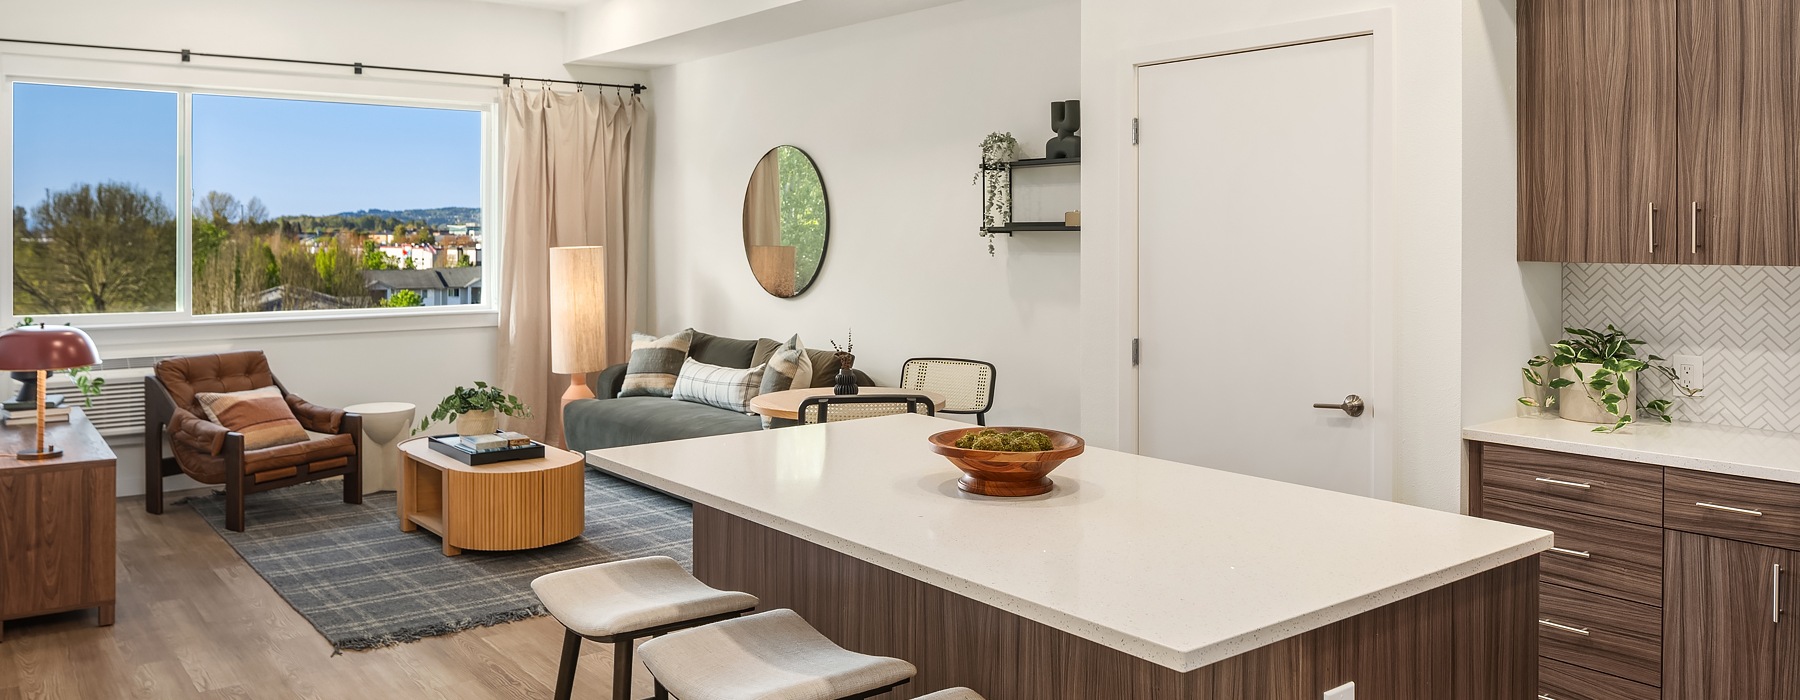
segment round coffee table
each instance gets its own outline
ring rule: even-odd
[[[362,464],[363,474],[362,482],[364,494],[397,489],[398,453],[395,447],[397,438],[412,424],[416,409],[414,404],[402,402],[373,402],[347,406],[342,410],[360,415],[365,439]]]
[[[756,413],[774,419],[798,421],[800,404],[807,398],[819,396],[831,396],[834,392],[833,387],[817,387],[760,394],[752,398],[749,404],[750,409]],[[923,395],[934,402],[934,410],[943,408],[947,400],[944,395],[929,391],[888,387],[860,387],[858,396],[899,395]]]
[[[402,532],[423,528],[443,538],[443,555],[455,556],[465,549],[492,551],[530,549],[563,542],[581,535],[585,525],[585,462],[581,454],[545,446],[545,457],[471,466],[431,449],[426,438],[417,438],[400,444],[401,466],[398,506]]]

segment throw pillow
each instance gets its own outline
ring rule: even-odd
[[[677,400],[699,403],[740,413],[749,412],[748,402],[757,395],[765,374],[766,366],[760,365],[747,369],[736,369],[707,364],[688,358],[682,367],[673,390],[673,398]]]
[[[803,389],[811,387],[812,373],[811,359],[797,334],[773,350],[767,361],[767,370],[763,376],[759,393],[771,393],[796,389]]]
[[[243,434],[246,451],[256,450],[307,441],[309,437],[287,403],[279,388],[271,386],[253,390],[226,393],[202,392],[195,395],[209,419],[231,431]]]
[[[650,396],[671,397],[677,377],[688,355],[694,333],[693,329],[688,329],[660,338],[642,334],[633,334],[632,348],[619,397]]]

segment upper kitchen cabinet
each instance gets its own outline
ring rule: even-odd
[[[1788,0],[1521,0],[1519,11],[1519,261],[1573,262],[1800,265],[1800,172],[1800,140],[1790,135],[1800,124],[1800,29]]]

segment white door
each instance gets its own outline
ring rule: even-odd
[[[1382,495],[1372,452],[1375,423],[1390,407],[1372,385],[1371,214],[1373,91],[1373,39],[1364,35],[1141,67],[1137,75],[1141,141],[1138,150],[1139,319],[1139,452],[1150,456],[1361,495]],[[1350,394],[1367,403],[1360,417],[1314,403],[1340,404]]]

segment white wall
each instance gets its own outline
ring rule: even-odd
[[[432,0],[221,0],[40,2],[33,0],[0,0],[5,37],[247,54],[559,78],[571,76],[563,66],[564,15],[555,11],[485,3]],[[455,384],[493,377],[495,366],[495,318],[490,314],[444,325],[370,320],[248,326],[198,331],[187,327],[92,331],[104,357],[120,357],[261,348],[284,383],[296,393],[321,405],[340,406],[362,401],[393,400],[412,402],[427,410]],[[120,463],[119,494],[142,493],[142,448],[135,440],[114,440]],[[294,77],[264,83],[276,87],[289,80],[315,88],[318,82],[301,76],[343,73],[337,69],[275,67],[265,64],[199,59],[194,63],[250,71],[277,71]],[[0,43],[0,53],[38,53],[172,64],[173,58],[101,52],[45,50]],[[630,82],[646,78],[638,72],[582,68],[579,77]],[[344,76],[347,90],[384,90],[371,71],[370,81]],[[183,477],[168,480],[170,489],[192,484]],[[486,81],[461,79],[460,84],[486,86]],[[131,65],[120,63],[121,76]]]
[[[1511,164],[1496,152],[1465,161],[1464,91],[1489,95],[1510,78],[1501,66],[1464,73],[1464,3],[1435,0],[1208,0],[1082,0],[1082,60],[1086,145],[1083,188],[1085,248],[1082,263],[1082,359],[1089,371],[1082,385],[1082,431],[1091,442],[1107,446],[1130,443],[1130,427],[1122,421],[1126,386],[1136,381],[1125,350],[1134,330],[1130,317],[1118,312],[1135,292],[1121,287],[1120,270],[1133,262],[1122,259],[1116,245],[1121,209],[1132,195],[1120,191],[1119,170],[1129,162],[1125,134],[1131,115],[1123,102],[1128,54],[1136,48],[1383,7],[1393,9],[1394,200],[1390,203],[1399,246],[1396,356],[1398,432],[1393,494],[1400,501],[1453,511],[1458,506],[1460,487],[1459,433],[1464,407],[1465,187],[1511,189]],[[1498,238],[1510,222],[1498,219],[1482,221],[1486,242],[1478,265],[1493,267],[1471,293],[1509,297],[1470,306],[1478,313],[1500,308],[1512,316],[1523,316],[1523,293],[1514,271],[1511,289],[1497,286],[1488,277],[1503,277],[1512,257],[1509,247],[1500,259]],[[1483,190],[1481,216],[1510,217],[1500,200],[1510,195]],[[1484,355],[1471,365],[1484,373],[1492,363]],[[1484,123],[1482,137],[1491,137],[1502,124]],[[1498,392],[1482,382],[1482,396]],[[1513,349],[1495,350],[1510,360]]]
[[[1077,357],[1080,233],[1025,234],[998,242],[998,257],[990,258],[978,233],[980,193],[970,181],[979,160],[979,143],[990,131],[1011,131],[1035,157],[1049,137],[1048,103],[1078,95],[1078,4],[1073,0],[971,0],[655,70],[658,111],[653,137],[652,232],[654,330],[665,334],[688,326],[730,337],[781,337],[796,332],[814,348],[854,327],[859,367],[884,384],[894,383],[904,358],[929,355],[981,358],[998,365],[997,403],[990,421],[1072,429],[1077,425],[1077,386],[1085,370]],[[798,145],[817,160],[830,198],[831,234],[828,253],[815,287],[797,299],[779,300],[762,292],[748,270],[741,243],[741,209],[747,178],[762,153],[779,144]]]

